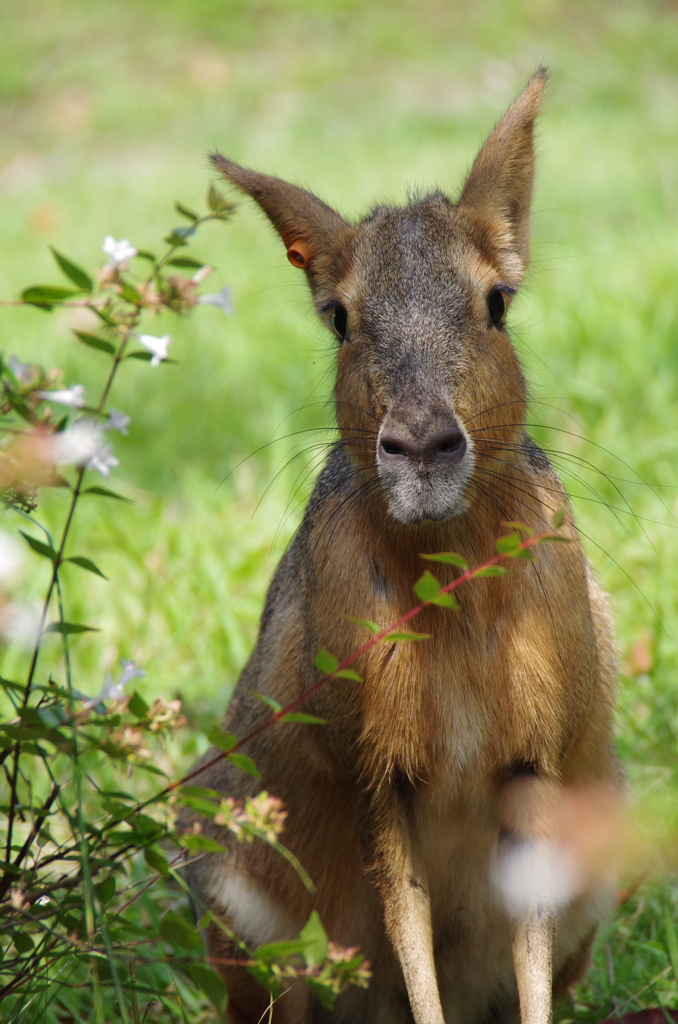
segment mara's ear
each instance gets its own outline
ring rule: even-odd
[[[217,153],[211,156],[211,161],[224,177],[255,200],[266,214],[280,235],[287,250],[287,257],[293,265],[308,271],[312,281],[316,278],[319,267],[313,264],[325,262],[322,258],[336,249],[342,238],[350,229],[348,223],[334,210],[308,191],[277,178],[239,166]]]
[[[534,165],[533,126],[542,100],[547,71],[542,67],[532,78],[522,93],[500,120],[482,147],[467,178],[457,205],[460,211],[475,215],[490,223],[497,235],[498,248],[505,251],[507,245],[519,256],[523,271],[529,260],[529,214],[532,191]]]

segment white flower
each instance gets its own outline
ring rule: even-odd
[[[110,673],[106,673],[103,687],[99,694],[83,701],[83,708],[91,708],[109,699],[121,699],[125,696],[124,688],[132,679],[145,676],[146,672],[138,667],[133,660],[121,659],[123,670],[120,679],[116,682]]]
[[[158,337],[143,334],[145,335],[136,335],[137,339],[141,345],[152,353],[152,358],[149,364],[154,367],[158,366],[160,362],[167,358],[168,347],[171,340],[171,336],[165,335]]]
[[[17,577],[24,563],[24,553],[13,537],[4,531],[0,533],[0,585],[10,583]]]
[[[103,443],[103,431],[101,425],[87,418],[83,418],[73,423],[63,432],[53,435],[52,442],[53,459],[56,464],[83,465],[91,460],[102,447]]]
[[[32,374],[32,368],[30,364],[21,362],[15,355],[9,355],[8,364],[10,370],[18,381],[22,383],[27,383],[31,380]]]
[[[86,404],[85,399],[85,390],[83,385],[74,385],[67,389],[51,391],[36,391],[38,397],[44,400],[52,401],[73,408],[81,408]]]
[[[109,420],[103,426],[103,430],[118,430],[122,435],[128,436],[128,428],[131,421],[130,416],[120,411],[113,409],[109,409]]]
[[[225,314],[229,315],[233,315],[233,309],[231,301],[231,295],[232,289],[226,285],[218,293],[200,296],[196,299],[197,304],[209,304],[214,305],[222,309]]]
[[[119,465],[119,461],[112,453],[112,445],[108,444],[100,447],[88,461],[86,465],[86,469],[96,470],[106,477],[108,477],[111,469]]]
[[[102,248],[104,253],[109,257],[109,266],[114,267],[121,267],[130,259],[137,255],[137,249],[133,247],[127,238],[118,242],[110,235],[106,235],[104,241]]]

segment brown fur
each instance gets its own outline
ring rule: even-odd
[[[263,732],[250,746],[266,788],[284,800],[289,814],[284,840],[310,873],[318,893],[311,898],[290,866],[265,844],[238,845],[214,825],[204,825],[230,852],[196,859],[188,875],[199,902],[220,912],[249,946],[295,936],[315,907],[334,942],[360,946],[375,970],[369,991],[347,990],[329,1016],[299,984],[275,1003],[275,1024],[306,1024],[328,1020],[358,1024],[433,1024],[515,1020],[520,992],[523,1024],[545,1024],[553,974],[560,988],[583,971],[592,934],[608,899],[605,884],[593,880],[566,905],[515,915],[504,908],[489,876],[501,841],[513,841],[501,794],[517,773],[573,788],[619,780],[619,769],[610,742],[615,660],[608,606],[586,562],[568,509],[564,530],[573,543],[541,547],[535,564],[515,560],[507,577],[479,579],[460,589],[461,612],[431,606],[414,622],[431,640],[373,647],[356,666],[364,682],[332,681],[307,701],[307,710],[328,720],[326,726],[281,725]],[[366,641],[353,616],[389,625],[413,605],[412,586],[424,569],[421,552],[459,551],[472,566],[490,558],[506,521],[521,520],[541,532],[567,500],[553,468],[524,432],[526,388],[517,356],[491,304],[498,291],[508,302],[527,268],[534,128],[545,76],[540,71],[492,132],[476,160],[456,206],[436,192],[401,209],[380,207],[354,227],[309,192],[214,157],[223,175],[258,202],[307,276],[320,316],[348,329],[337,355],[336,409],[341,438],[320,478],[299,531],[271,583],[257,643],[227,714],[225,728],[243,736],[268,714],[252,690],[288,704],[316,681],[313,657],[323,646],[341,660]],[[232,1024],[256,1024],[269,1002],[242,968],[221,966],[230,991]],[[262,787],[223,761],[197,780],[240,799]],[[230,943],[212,927],[206,936],[211,957],[234,956]],[[539,815],[522,815],[522,834],[540,835]],[[433,566],[443,584],[458,570]]]

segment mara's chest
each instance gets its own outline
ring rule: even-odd
[[[468,770],[492,773],[518,761],[533,764],[548,773],[554,772],[586,715],[595,684],[596,652],[588,605],[581,601],[578,613],[557,610],[540,589],[527,584],[518,595],[519,583],[514,581],[509,593],[489,601],[479,588],[507,582],[489,579],[470,583],[459,611],[429,606],[413,624],[427,639],[384,642],[374,647],[363,659],[364,684],[361,696],[362,742],[374,771],[403,771],[409,776],[434,780]]]

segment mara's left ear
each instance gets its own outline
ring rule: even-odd
[[[522,93],[500,120],[482,147],[467,178],[457,205],[459,212],[477,216],[488,225],[496,237],[497,248],[505,252],[507,247],[519,257],[521,275],[529,261],[529,215],[532,192],[534,165],[533,126],[542,100],[547,71],[542,67],[532,78]]]

